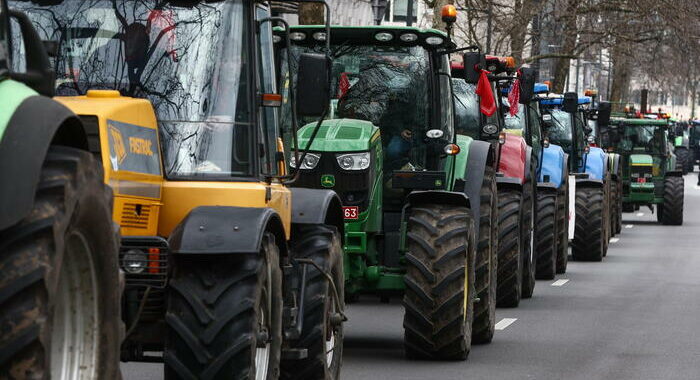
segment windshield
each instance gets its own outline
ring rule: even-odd
[[[249,87],[252,81],[248,74],[253,60],[248,51],[248,40],[249,24],[245,17],[247,4],[240,0],[205,3],[145,1],[83,0],[62,2],[45,6],[29,2],[13,2],[12,6],[26,12],[37,27],[41,38],[59,42],[59,56],[52,61],[57,77],[57,96],[83,95],[90,89],[118,90],[122,95],[148,99],[153,104],[159,123],[166,175],[177,176],[221,175],[225,176],[250,175],[252,171],[250,152],[252,129],[252,105]]]
[[[454,98],[455,108],[455,133],[467,135],[473,138],[479,139],[479,129],[481,122],[481,116],[479,108],[479,99],[476,93],[476,85],[469,83],[462,79],[453,79]]]
[[[548,130],[548,134],[550,141],[556,144],[564,146],[571,147],[572,141],[572,118],[570,113],[557,109],[552,109],[550,113],[552,117],[551,124]]]
[[[502,104],[506,107],[503,110],[504,114],[505,128],[507,129],[525,131],[526,126],[526,122],[525,107],[519,104],[518,111],[514,116],[509,112],[510,106],[507,97],[502,97]]]
[[[331,77],[331,90],[332,96],[329,119],[349,118],[369,121],[380,128],[383,136],[417,135],[422,136],[430,126],[429,95],[429,60],[427,52],[421,47],[404,47],[342,44],[332,46],[333,63]],[[324,53],[324,46],[294,46],[291,51],[292,55],[292,70],[296,73],[296,64],[301,53],[306,52]],[[289,102],[285,102],[283,123],[287,129],[291,126],[291,113]],[[300,120],[299,127],[314,120]],[[285,96],[290,88],[284,88]],[[286,62],[281,69],[286,70]]]
[[[663,126],[643,126],[637,125],[633,126],[629,125],[625,125],[622,139],[620,143],[620,148],[624,151],[629,151],[641,153],[648,153],[656,155],[661,155],[665,154],[666,135],[666,128]]]

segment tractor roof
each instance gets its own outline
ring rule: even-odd
[[[534,89],[534,93],[537,94],[548,93],[549,91],[549,85],[545,83],[535,83]]]
[[[553,95],[557,97],[543,98],[540,99],[540,104],[547,105],[562,105],[564,100],[562,96],[560,95]],[[591,98],[592,97],[582,96],[578,98],[578,104],[581,105],[586,104],[590,104],[591,102]]]
[[[668,122],[664,119],[653,119],[631,118],[623,118],[613,117],[613,121],[623,124],[633,126],[667,126]]]
[[[451,48],[455,45],[450,40],[445,32],[434,29],[427,29],[415,27],[397,26],[337,26],[331,26],[331,39],[345,41],[350,40],[376,43],[378,44],[414,46],[418,44],[430,46],[426,41],[429,37],[436,37],[440,38],[445,42],[432,46],[439,47]],[[294,42],[300,44],[312,42],[315,43],[322,43],[313,38],[313,33],[325,31],[325,25],[298,25],[290,27],[290,32],[305,32],[306,36],[304,40],[297,40]],[[391,36],[389,39],[381,39],[376,36],[381,33],[387,34]],[[411,34],[417,36],[412,39],[408,37],[404,39],[402,36]],[[381,37],[386,38],[386,34]]]

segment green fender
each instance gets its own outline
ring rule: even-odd
[[[0,81],[0,97],[3,101],[3,105],[0,109],[0,142],[12,116],[19,105],[26,99],[31,96],[37,95],[36,91],[22,83],[9,79]]]

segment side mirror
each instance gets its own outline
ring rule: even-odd
[[[578,95],[574,92],[568,92],[564,94],[562,109],[562,110],[568,113],[576,113],[578,110]]]
[[[297,76],[296,101],[297,114],[301,117],[322,117],[326,112],[330,102],[330,78],[331,62],[324,54],[304,53],[299,57],[299,64]]]
[[[599,104],[597,118],[598,125],[602,127],[605,126],[609,125],[610,118],[611,114],[611,103],[607,102],[600,102]]]
[[[535,73],[533,69],[524,67],[520,69],[521,76],[519,103],[522,104],[529,104],[534,96],[535,77]]]
[[[51,97],[54,95],[55,79],[55,74],[50,67],[49,57],[44,47],[44,43],[40,38],[26,14],[15,10],[11,10],[7,13],[18,22],[25,48],[26,72],[22,73],[14,72],[9,73],[11,78],[20,82],[24,83],[42,95]]]
[[[463,55],[464,69],[464,79],[467,83],[474,84],[478,83],[480,75],[480,73],[475,67],[485,67],[485,55],[481,54],[477,52],[468,52]]]

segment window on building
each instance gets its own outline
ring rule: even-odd
[[[384,19],[385,21],[394,22],[406,22],[407,19],[409,0],[390,0],[387,4],[387,8]],[[413,23],[417,23],[418,7],[418,2],[422,0],[411,0],[413,9],[412,16]]]

